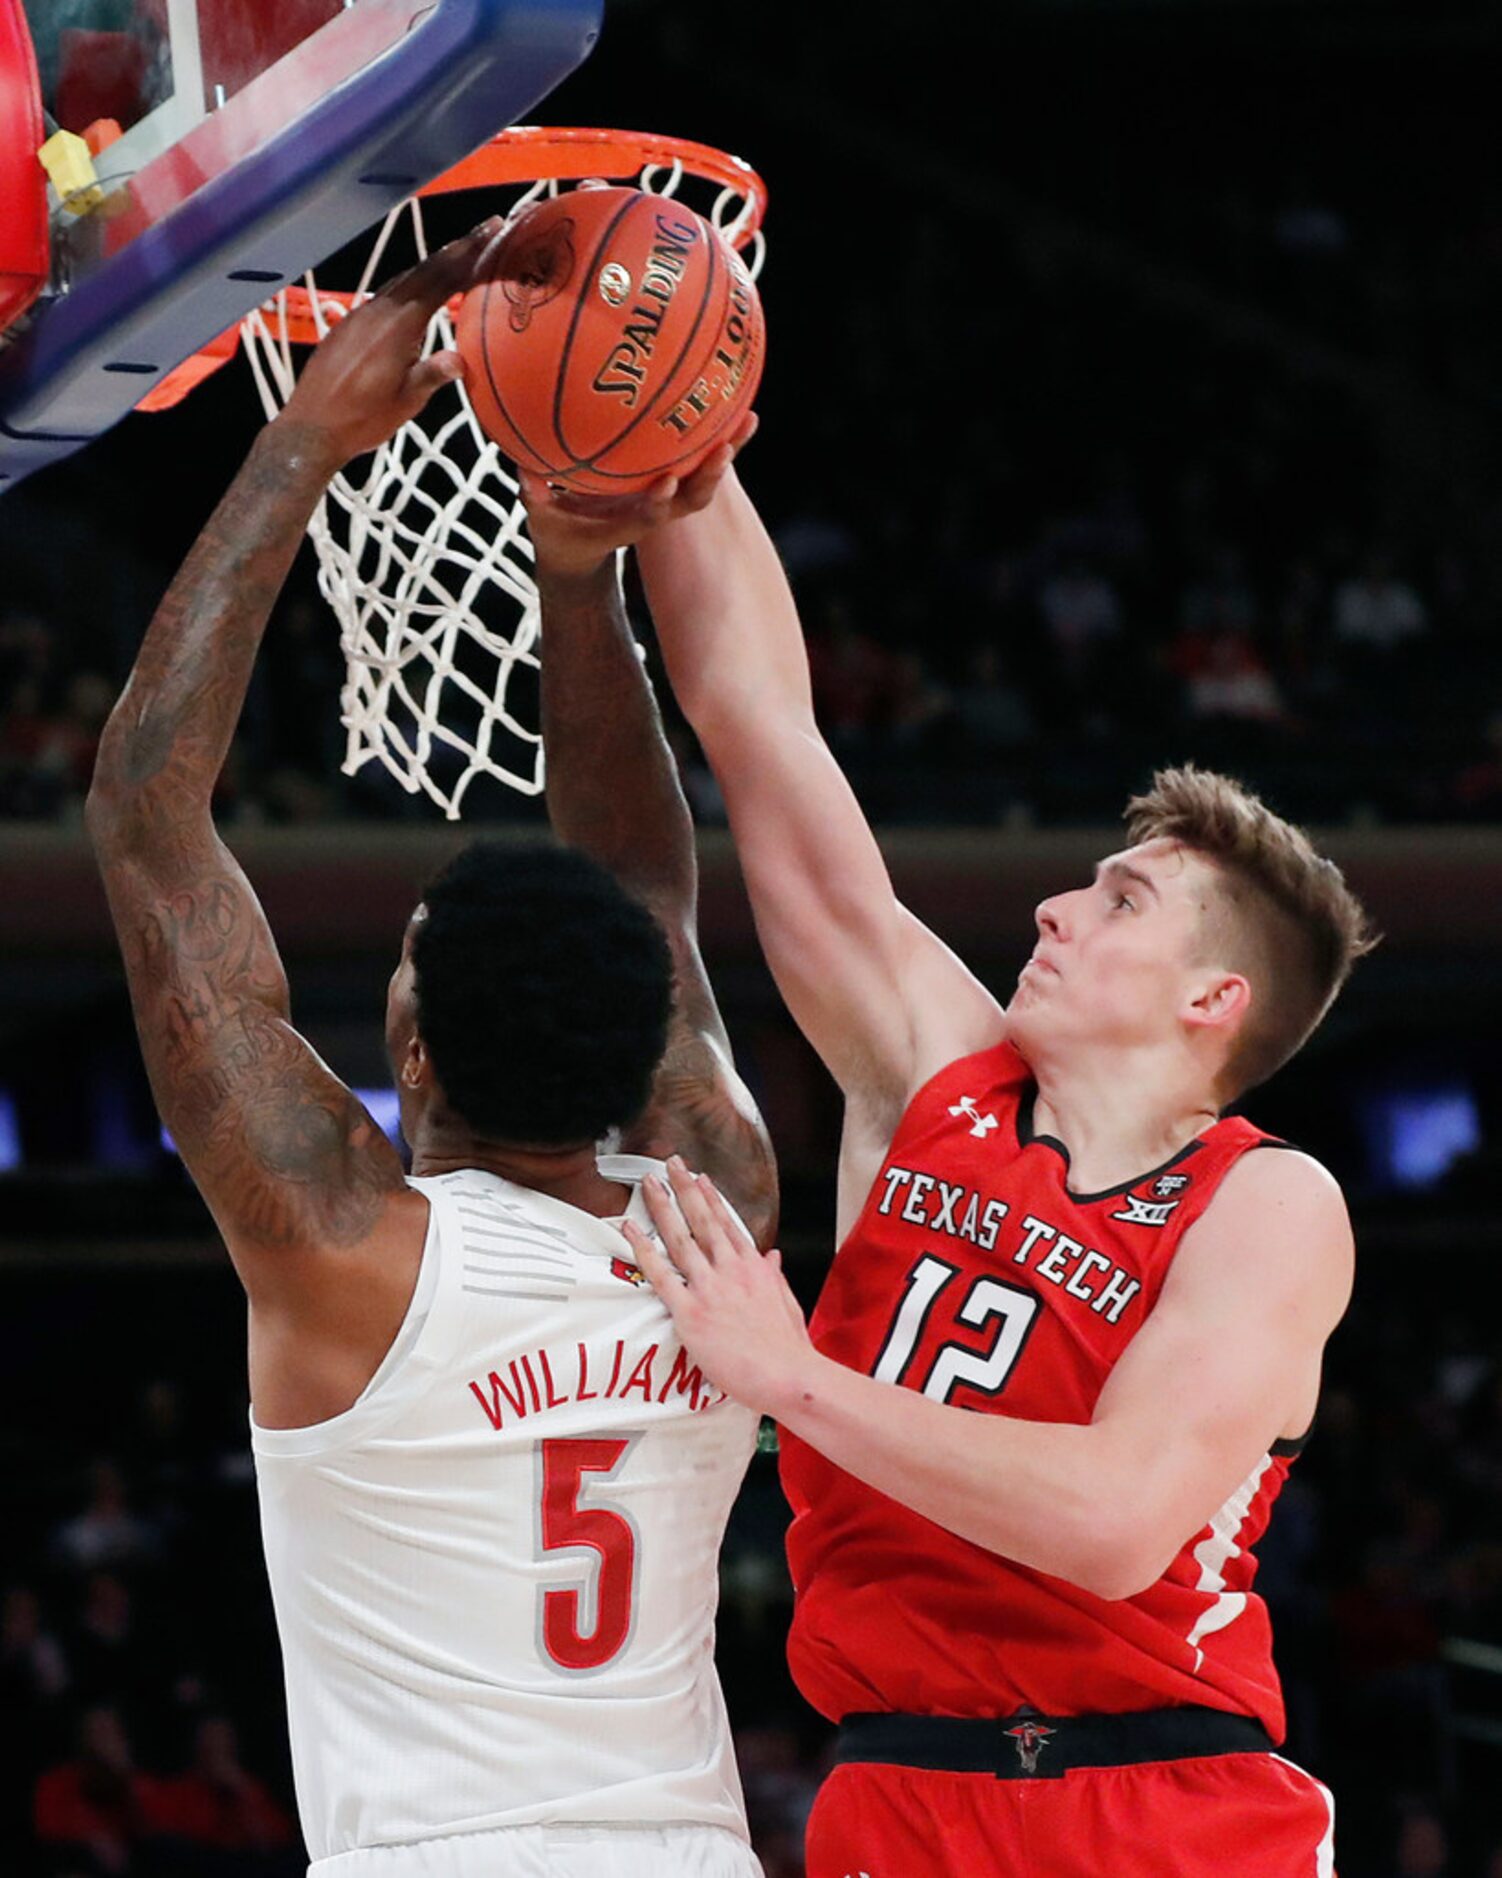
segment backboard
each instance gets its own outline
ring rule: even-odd
[[[23,0],[0,0],[31,33],[48,128],[88,135],[98,187],[46,184],[51,276],[36,303],[10,330],[0,356],[0,490],[81,447],[130,411],[173,366],[523,114],[584,60],[596,38],[604,0]]]

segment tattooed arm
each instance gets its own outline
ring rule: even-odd
[[[559,838],[594,857],[654,912],[669,939],[675,966],[675,1008],[668,1046],[645,1114],[629,1133],[628,1148],[662,1158],[678,1152],[693,1168],[712,1173],[761,1245],[773,1243],[777,1213],[776,1170],[769,1139],[750,1093],[735,1071],[728,1039],[697,944],[697,862],[693,826],[655,700],[626,617],[613,543],[708,501],[732,454],[727,447],[682,486],[661,485],[647,498],[616,506],[608,519],[582,519],[530,478],[526,484],[543,610],[544,645],[542,708],[550,821]]]
[[[138,1031],[157,1104],[252,1296],[282,1297],[302,1265],[289,1252],[357,1246],[406,1195],[399,1159],[363,1108],[291,1026],[284,968],[253,890],[212,824],[210,798],[237,724],[266,622],[316,503],[335,469],[388,436],[460,369],[455,354],[417,357],[430,312],[469,279],[488,229],[447,249],[388,289],[318,348],[283,416],[266,428],[163,599],[102,739],[86,816],[125,961]]]

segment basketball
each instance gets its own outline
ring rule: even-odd
[[[461,309],[456,331],[469,395],[482,428],[514,462],[583,494],[629,494],[668,474],[685,476],[731,433],[757,393],[766,340],[759,294],[742,260],[716,228],[679,202],[627,187],[583,188],[529,209],[503,232]]]

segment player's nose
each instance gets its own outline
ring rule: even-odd
[[[1051,897],[1039,903],[1035,909],[1035,922],[1041,936],[1062,940],[1067,936],[1064,900],[1065,896],[1060,895]]]

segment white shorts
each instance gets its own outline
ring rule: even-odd
[[[763,1878],[761,1863],[744,1840],[724,1828],[697,1825],[643,1826],[606,1824],[522,1826],[396,1845],[355,1850],[317,1861],[309,1869],[309,1878]]]

